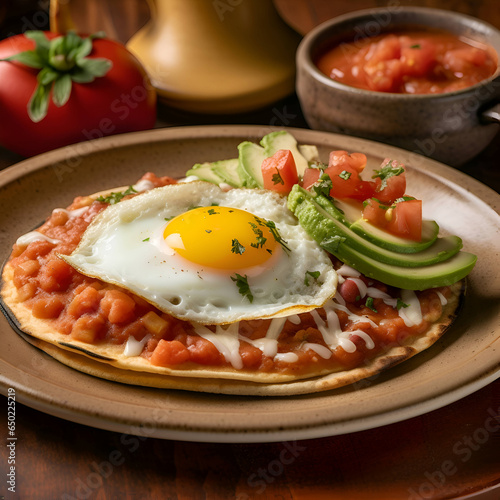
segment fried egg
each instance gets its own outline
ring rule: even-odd
[[[337,275],[328,256],[307,234],[287,207],[285,198],[270,191],[247,189],[235,189],[225,192],[215,185],[204,182],[191,182],[157,188],[108,207],[93,220],[82,237],[80,244],[71,255],[61,257],[81,273],[122,287],[143,298],[161,310],[181,319],[203,324],[226,324],[247,319],[280,317],[303,312],[322,306],[336,291]]]

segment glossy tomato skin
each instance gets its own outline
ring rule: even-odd
[[[298,176],[295,161],[293,155],[290,150],[279,150],[271,157],[269,157],[264,160],[261,166],[264,184],[264,189],[272,190],[282,194],[288,194],[291,190],[294,184],[298,183]]]
[[[70,99],[65,105],[59,108],[50,100],[47,116],[38,123],[32,122],[28,115],[27,106],[37,84],[36,78],[38,71],[16,62],[0,62],[0,145],[24,156],[31,156],[66,145],[114,134],[150,129],[154,126],[156,119],[156,94],[145,71],[137,60],[123,45],[108,39],[94,39],[90,58],[98,57],[112,60],[113,66],[106,75],[86,84],[73,83]],[[17,35],[0,41],[0,59],[25,51],[34,49],[34,42],[23,35]],[[53,38],[58,35],[46,32],[47,38]]]

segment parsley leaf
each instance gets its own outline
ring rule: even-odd
[[[384,189],[387,185],[387,180],[391,177],[400,175],[404,173],[405,169],[403,164],[395,160],[388,160],[383,166],[380,170],[376,170],[372,178],[380,178],[382,182],[381,183],[381,189]]]
[[[104,203],[115,204],[119,202],[126,196],[132,194],[137,193],[137,191],[132,187],[134,186],[129,186],[126,191],[120,192],[112,192],[107,196],[106,197],[102,196],[97,197],[96,200],[97,201]]]
[[[214,209],[212,208],[210,209],[206,212],[210,215],[218,214],[221,212],[218,212]]]
[[[271,233],[274,238],[282,247],[285,251],[290,251],[290,249],[287,245],[287,243],[281,236],[274,222],[272,221],[266,221],[265,220],[264,225],[269,228]]]
[[[317,195],[323,195],[329,197],[331,189],[333,188],[333,184],[329,175],[323,172],[320,176],[317,182],[313,184],[312,188]]]
[[[378,312],[376,308],[374,306],[374,301],[373,297],[368,297],[365,304],[368,308],[377,313]]]
[[[397,303],[396,307],[398,311],[402,308],[410,307],[408,306],[410,305],[405,303],[399,298],[397,298]]]
[[[262,230],[258,228],[256,224],[249,222],[249,223],[257,237],[257,239],[256,243],[251,243],[252,248],[261,248],[266,243],[267,239],[263,235],[263,234]],[[260,219],[256,218],[254,219],[262,225]]]
[[[411,45],[410,48],[415,49],[420,49],[421,47],[421,45],[417,43],[418,44]]]
[[[310,284],[309,277],[311,277],[315,280],[317,280],[318,279],[320,275],[320,271],[306,271],[305,276],[304,283],[307,287]]]
[[[339,175],[340,178],[344,180],[347,180],[351,177],[352,173],[345,170],[343,170]]]
[[[339,245],[346,241],[346,239],[347,238],[336,235],[327,238],[325,238],[321,241],[320,245],[322,248],[330,253],[334,254],[338,251]]]
[[[233,253],[240,254],[240,255],[244,253],[245,249],[245,247],[239,243],[240,242],[236,239],[233,239],[232,241],[232,245],[231,252]]]
[[[272,175],[272,181],[274,185],[279,184],[280,184],[284,185],[284,181],[279,171],[276,171],[276,173]]]
[[[399,202],[410,201],[415,200],[416,198],[409,196],[402,196],[404,197],[397,198],[394,202],[394,204],[401,203]]]
[[[242,296],[248,298],[251,304],[253,301],[253,297],[248,283],[248,279],[247,275],[242,276],[236,272],[235,276],[231,276],[231,280],[236,283],[239,292]]]

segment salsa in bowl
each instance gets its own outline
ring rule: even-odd
[[[297,51],[297,92],[304,115],[311,128],[361,137],[395,145],[454,166],[463,164],[483,150],[498,132],[494,110],[500,98],[500,71],[498,64],[500,49],[500,31],[486,23],[472,17],[438,9],[397,6],[357,11],[323,23],[305,36]]]

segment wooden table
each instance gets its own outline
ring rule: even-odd
[[[498,500],[500,496],[500,450],[500,379],[473,394],[445,407],[405,421],[370,430],[313,440],[246,444],[212,444],[141,438],[87,427],[60,419],[19,404],[16,408],[16,493],[7,492],[6,476],[9,450],[6,446],[7,399],[1,396],[0,499],[181,499],[323,499],[435,499],[466,498]],[[162,108],[157,126],[223,123],[267,124],[279,121],[282,126],[306,127],[297,99],[293,95],[268,109],[233,117],[192,116]],[[327,1],[282,0],[277,3],[284,17],[302,33],[322,21],[342,12],[385,3],[380,1]],[[500,134],[487,150],[463,167],[464,171],[500,192]],[[406,4],[454,6],[500,26],[500,12],[496,1],[449,1],[400,2]],[[0,168],[6,168],[22,158],[0,148]]]

